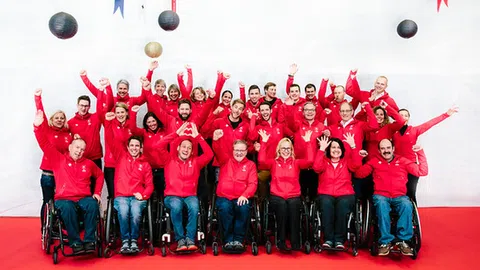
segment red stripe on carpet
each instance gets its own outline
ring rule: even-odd
[[[0,253],[0,269],[68,269],[86,267],[93,269],[180,269],[238,269],[258,268],[265,269],[337,269],[341,268],[354,269],[458,269],[477,269],[478,252],[476,244],[480,242],[480,238],[477,230],[480,223],[480,208],[422,208],[420,211],[423,235],[422,248],[416,261],[403,256],[372,257],[367,250],[360,250],[358,257],[354,258],[349,253],[319,254],[314,253],[307,255],[301,253],[290,255],[279,254],[275,249],[273,255],[266,255],[263,245],[260,249],[260,254],[255,258],[250,252],[240,255],[229,255],[221,254],[215,258],[209,249],[207,255],[195,254],[181,256],[169,255],[165,258],[161,257],[159,248],[155,250],[155,255],[150,257],[145,254],[141,254],[135,257],[116,255],[109,259],[90,257],[65,258],[60,254],[60,263],[54,267],[51,255],[45,255],[41,249],[40,232],[40,222],[38,218],[0,218],[0,239],[4,247]]]

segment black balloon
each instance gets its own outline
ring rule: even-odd
[[[63,12],[59,12],[52,16],[49,21],[49,28],[51,32],[55,36],[60,39],[68,39],[72,37],[77,33],[78,29],[78,25],[76,19],[71,15],[67,13]]]
[[[158,23],[163,30],[167,31],[171,31],[175,30],[178,26],[180,21],[178,14],[175,12],[170,10],[166,10],[161,13],[158,18]]]
[[[397,30],[397,32],[400,37],[407,39],[412,37],[416,34],[418,30],[418,26],[417,25],[414,21],[410,20],[404,20],[398,25]]]

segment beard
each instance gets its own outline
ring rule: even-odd
[[[183,121],[185,121],[189,119],[190,115],[189,113],[187,116],[183,116],[182,114],[179,114],[180,119]]]

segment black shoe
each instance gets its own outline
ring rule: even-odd
[[[84,246],[81,244],[75,244],[71,246],[71,248],[73,252],[74,256],[75,255],[81,254],[85,252]]]
[[[95,251],[95,243],[91,242],[86,242],[88,243],[84,243],[84,246],[83,244],[86,253],[91,253]]]

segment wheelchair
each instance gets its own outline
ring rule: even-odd
[[[120,225],[118,219],[118,213],[114,206],[114,199],[108,199],[107,206],[104,216],[105,231],[104,233],[105,237],[105,241],[104,258],[110,258],[114,253],[119,254],[119,247],[121,246],[120,229]],[[144,209],[142,213],[141,222],[139,228],[139,233],[141,241],[139,241],[141,249],[139,253],[145,250],[149,256],[153,256],[155,251],[153,244],[153,225],[151,203],[151,199],[147,200],[147,205]]]
[[[205,225],[203,221],[206,214],[201,200],[199,200],[199,212],[197,216],[197,232],[196,236],[199,247],[197,250],[193,250],[177,251],[171,248],[172,240],[174,237],[174,232],[172,226],[173,226],[170,215],[170,210],[166,207],[164,201],[164,197],[159,200],[158,210],[160,218],[158,222],[158,231],[161,235],[161,240],[160,244],[161,248],[161,253],[162,257],[167,257],[167,251],[172,254],[188,254],[199,251],[205,255],[206,253]],[[187,214],[186,207],[183,210],[184,217],[183,221],[185,222]]]
[[[53,251],[52,255],[54,264],[58,264],[59,260],[58,255],[59,249],[64,257],[69,257],[89,255],[91,253],[86,253],[74,254],[73,252],[69,253],[65,251],[65,246],[68,246],[68,240],[67,235],[62,231],[66,231],[65,227],[61,218],[60,211],[55,208],[53,200],[50,200],[45,207],[46,211],[45,219],[42,234],[42,245],[46,253],[49,254],[53,245]],[[100,215],[100,209],[99,211],[97,221],[97,228],[95,232],[95,252],[100,259],[103,254],[102,238],[103,224]],[[80,231],[84,230],[83,217],[83,212],[78,208],[78,218]],[[57,237],[53,235],[58,235],[59,244],[54,247],[53,244]]]
[[[422,236],[420,218],[417,206],[415,202],[410,198],[413,208],[412,214],[413,236],[409,243],[412,249],[413,253],[412,259],[415,260],[418,256],[421,246]],[[371,206],[370,207],[372,210],[372,217],[370,225],[370,252],[372,256],[377,256],[379,252],[378,247],[378,240],[380,237],[380,232],[378,226],[378,220],[375,211],[375,207],[373,206],[373,202],[369,202]],[[392,210],[390,213],[391,223],[391,231],[394,236],[397,230],[396,225],[398,217],[398,214]],[[389,253],[401,253],[399,249],[394,245],[393,246]],[[396,238],[392,241],[395,242]]]
[[[250,222],[247,222],[247,225],[244,244],[244,250],[240,251],[225,251],[222,247],[222,252],[232,254],[239,254],[245,252],[248,240],[246,239],[250,239],[250,242],[252,253],[254,256],[258,255],[258,245],[261,235],[261,226],[259,205],[258,204],[256,198],[250,198],[249,202],[251,206],[250,217],[249,216]],[[219,218],[218,219],[219,214],[216,205],[216,190],[217,184],[216,182],[215,187],[208,213],[207,234],[212,240],[212,247],[213,255],[216,256],[219,254],[219,245],[223,247],[222,241],[223,237],[222,233],[223,231],[222,225]]]
[[[321,212],[317,202],[315,200],[312,205],[312,212],[311,221],[313,225],[313,238],[314,250],[317,254],[323,251],[343,251],[348,252],[350,249],[355,258],[358,254],[358,246],[362,229],[362,218],[363,214],[362,207],[362,201],[356,198],[354,209],[355,210],[347,214],[347,237],[346,239],[348,244],[346,245],[345,249],[341,249],[333,247],[329,248],[322,247],[323,237],[323,229],[321,221]]]
[[[268,254],[272,254],[272,243],[271,238],[273,237],[275,245],[278,250],[277,227],[276,218],[274,213],[269,207],[270,204],[269,199],[264,199],[264,206],[263,221],[264,225],[263,227],[266,252]],[[303,246],[305,254],[310,254],[311,250],[311,232],[310,234],[311,225],[310,220],[311,220],[308,208],[307,202],[302,197],[301,201],[300,214],[300,245]]]

